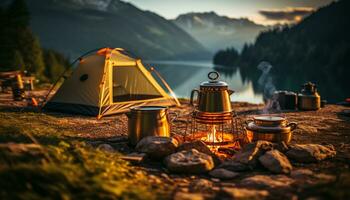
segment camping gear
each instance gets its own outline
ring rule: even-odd
[[[131,145],[136,145],[143,137],[150,136],[159,136],[170,137],[170,124],[175,118],[171,120],[169,115],[176,113],[169,113],[166,107],[160,106],[140,106],[131,108],[129,113],[126,113],[128,120],[128,133],[129,141]]]
[[[289,123],[287,122],[286,118],[278,116],[262,115],[264,116],[257,116],[252,119],[254,120],[250,120],[246,121],[246,131],[248,138],[252,138],[252,141],[263,140],[264,140],[272,142],[282,142],[289,143],[292,137],[292,131],[296,129],[297,125],[297,124],[293,122]]]
[[[218,72],[213,71],[208,74],[210,81],[206,81],[200,84],[200,90],[194,89],[191,93],[190,104],[195,107],[198,111],[203,112],[218,113],[218,112],[222,113],[223,112],[228,113],[232,111],[230,97],[230,95],[235,92],[229,89],[227,83],[218,80],[220,76]],[[197,105],[194,105],[194,96],[197,92]]]
[[[297,94],[293,92],[289,91],[275,91],[274,94],[273,99],[275,99],[278,103],[280,109],[285,110],[295,110],[297,107]]]
[[[301,110],[316,110],[320,109],[321,105],[321,98],[317,91],[316,85],[310,82],[306,83],[302,86],[301,94],[300,92],[298,95],[298,108]]]
[[[12,88],[13,100],[16,101],[20,101],[24,99],[25,98],[25,94],[24,89],[22,78],[20,74],[17,74],[13,80],[12,83]]]
[[[153,105],[164,106],[170,106],[177,105],[173,97],[167,94],[143,65],[140,59],[136,59],[132,57],[124,50],[120,48],[113,49],[109,48],[103,48],[93,54],[81,58],[79,64],[72,74],[63,84],[52,98],[45,105],[45,109],[71,113],[78,113],[88,115],[94,115],[100,118],[107,115],[128,112],[130,107],[139,106]]]

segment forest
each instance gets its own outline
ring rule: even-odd
[[[30,13],[25,0],[15,0],[7,7],[0,7],[0,26],[2,27],[0,30],[0,71],[12,71],[19,70],[25,72],[29,75],[33,75],[39,80],[43,82],[52,82],[56,80],[69,65],[68,59],[63,55],[53,50],[48,49],[44,49],[41,47],[39,38],[35,35],[33,33],[30,27]]]
[[[265,61],[270,63],[273,67],[271,72],[278,89],[298,91],[301,84],[307,81],[312,81],[319,85],[320,92],[330,101],[337,101],[346,98],[346,94],[350,93],[349,85],[350,63],[349,59],[350,55],[349,43],[350,27],[349,17],[350,1],[336,1],[325,7],[321,8],[296,25],[288,25],[280,27],[261,33],[257,38],[255,44],[245,44],[243,50],[239,53],[232,48],[220,51],[216,53],[213,60],[214,64],[227,66],[226,70],[238,67],[244,79],[248,79],[253,80],[255,89],[259,90],[258,86],[256,82],[261,73],[257,68],[260,62]]]

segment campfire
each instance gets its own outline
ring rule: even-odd
[[[236,150],[240,148],[239,140],[242,139],[243,133],[243,129],[242,124],[236,113],[232,110],[229,96],[234,92],[228,89],[228,85],[224,82],[218,80],[220,75],[216,72],[210,72],[208,75],[209,81],[201,83],[200,90],[194,89],[191,94],[191,104],[194,108],[187,121],[190,122],[190,128],[186,128],[185,137],[187,141],[196,140],[201,140],[214,152],[219,152],[224,149],[229,149]],[[197,104],[194,103],[194,97],[195,93],[198,93]]]

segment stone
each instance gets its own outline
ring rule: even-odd
[[[177,147],[178,147],[178,141],[170,137],[150,136],[148,136],[139,141],[135,148],[137,152],[145,153],[152,159],[159,160],[157,159],[162,159],[167,156],[175,152]]]
[[[260,157],[259,158],[260,163],[266,168],[270,171],[274,173],[280,174],[281,173],[285,174],[289,174],[292,169],[292,166],[287,157],[283,154],[277,150],[270,150]]]
[[[215,178],[224,179],[231,179],[235,178],[239,176],[239,173],[230,171],[222,168],[219,168],[215,169],[209,172],[209,175]]]
[[[196,141],[186,142],[185,142],[178,147],[178,151],[188,150],[195,149],[200,152],[208,155],[212,155],[213,154],[211,150],[209,148],[203,141],[199,140],[194,140]]]
[[[289,148],[287,144],[283,141],[282,142],[276,143],[273,144],[273,148],[283,153],[284,153],[289,150]]]
[[[269,192],[266,190],[260,190],[241,188],[222,188],[216,199],[226,199],[245,200],[261,200],[265,199],[269,196]]]
[[[195,149],[190,149],[192,150],[186,150],[175,153],[168,156],[165,160],[165,164],[167,168],[170,172],[192,174],[190,173],[196,174],[208,172],[214,168],[214,164],[213,160],[211,156],[200,152]]]
[[[258,141],[246,145],[243,149],[236,154],[234,155],[233,160],[239,162],[243,164],[249,165],[251,167],[255,167],[258,161],[258,158],[266,151],[271,150],[273,149],[273,145],[271,142],[265,141]]]
[[[233,160],[226,160],[228,161],[224,161],[220,166],[219,164],[218,168],[224,168],[224,169],[236,172],[240,172],[249,170],[250,169],[249,166]]]
[[[135,152],[131,153],[125,156],[122,156],[121,159],[128,161],[132,163],[138,164],[143,162],[145,160],[146,156],[146,154],[144,153],[140,153]]]
[[[213,184],[211,181],[204,179],[197,179],[193,181],[189,184],[189,191],[192,192],[208,192],[212,190]]]
[[[272,176],[264,175],[257,175],[249,177],[248,177],[244,179],[239,183],[243,186],[244,186],[256,188],[262,188],[271,189],[276,188],[280,189],[289,188],[295,181],[292,179],[284,175],[270,175]]]
[[[113,153],[114,151],[115,153],[115,150],[111,145],[107,144],[102,144],[98,145],[97,149],[104,151]]]
[[[320,184],[325,184],[336,181],[336,177],[332,175],[321,173],[318,174],[308,169],[296,169],[298,170],[293,170],[290,175],[293,178],[301,184],[307,184],[311,185]]]
[[[205,199],[201,193],[192,193],[180,192],[176,192],[173,199],[176,200],[203,200]]]
[[[303,163],[309,163],[314,162],[321,161],[325,159],[334,157],[336,155],[336,151],[335,151],[333,146],[329,145],[325,146],[317,144],[294,144],[296,145],[291,145],[289,150],[286,153],[287,157],[295,161]]]

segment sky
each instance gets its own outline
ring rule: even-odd
[[[334,0],[258,0],[122,0],[131,3],[143,10],[149,10],[158,14],[168,19],[174,19],[180,14],[191,12],[206,12],[213,11],[220,15],[223,15],[234,18],[247,18],[260,24],[270,25],[278,23],[293,22],[298,21],[319,7],[326,5]]]

